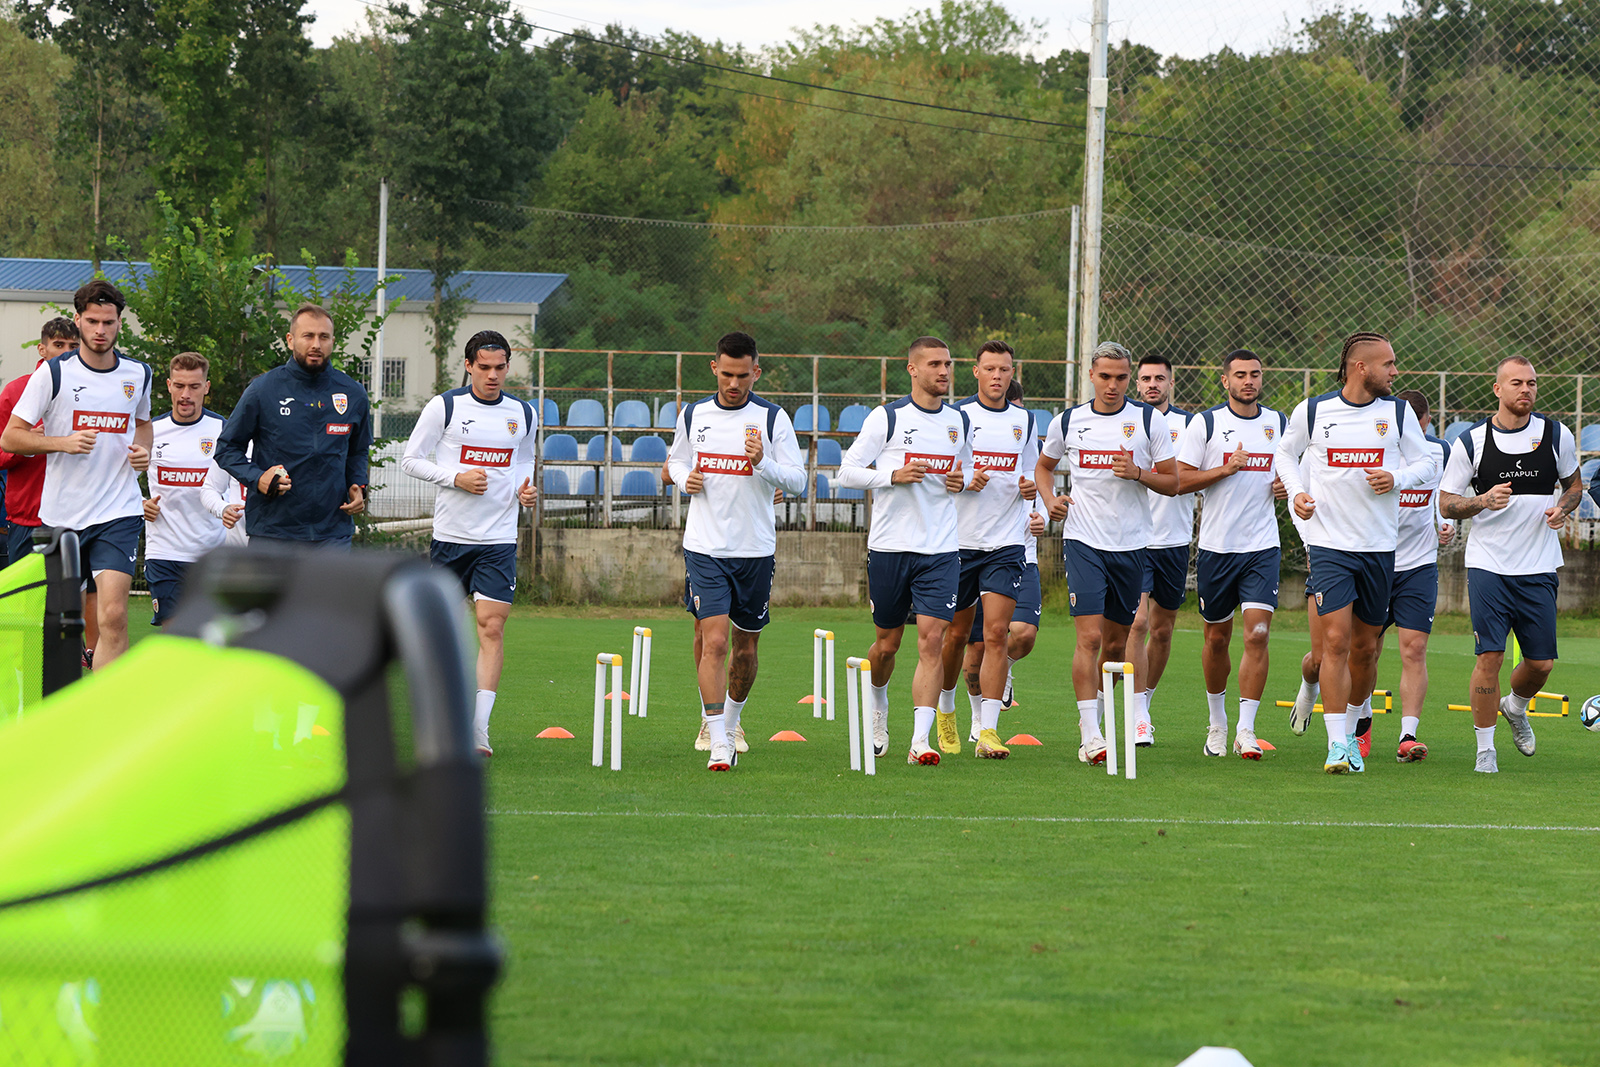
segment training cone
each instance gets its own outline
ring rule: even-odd
[[[1042,746],[1042,742],[1032,735],[1023,733],[1015,735],[1004,743],[1008,746],[1021,745]]]
[[[797,701],[797,704],[810,704],[817,703],[826,704],[826,698],[817,698],[812,695],[808,695]]]
[[[624,691],[620,694],[620,698],[625,701],[631,700],[631,695]],[[613,692],[607,692],[604,697],[605,700],[609,701],[613,698],[614,694]]]
[[[1258,746],[1264,751],[1275,751],[1276,746],[1269,742],[1258,737],[1257,742]]]
[[[804,742],[806,739],[798,733],[792,730],[782,730],[772,736],[769,740],[775,742]]]
[[[552,726],[538,733],[536,737],[542,739],[571,739],[575,736],[570,732],[558,726]]]

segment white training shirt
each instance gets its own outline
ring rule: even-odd
[[[64,437],[81,430],[99,431],[93,450],[86,454],[48,453],[39,514],[43,524],[77,530],[119,518],[142,516],[143,495],[127,454],[138,422],[150,420],[151,368],[116,352],[116,366],[101,372],[85,365],[76,350],[38,365],[25,387],[12,413],[32,426],[42,422],[45,436]]]
[[[468,386],[433,397],[425,406],[409,438],[400,464],[404,473],[437,486],[432,533],[437,541],[461,544],[515,544],[517,534],[518,491],[523,482],[535,475],[537,421],[531,404],[502,392],[493,403],[482,401]],[[480,495],[454,486],[457,474],[482,469],[488,477],[486,491]]]
[[[242,510],[246,501],[245,486],[212,461],[201,494],[202,502],[208,512],[220,521],[223,517],[225,508],[230,505],[238,505]],[[224,527],[225,533],[224,544],[230,547],[245,547],[248,543],[245,517],[242,511],[232,528]],[[247,455],[251,453],[252,445],[247,445]]]
[[[1437,503],[1438,489],[1451,449],[1448,443],[1431,435],[1424,435],[1427,445],[1439,459],[1439,475],[1420,486],[1400,492],[1399,522],[1395,564],[1396,574],[1437,563],[1439,543]]]
[[[980,467],[989,470],[989,478],[981,492],[965,491],[955,496],[959,548],[985,551],[1026,544],[1029,504],[1022,497],[1017,483],[1021,477],[1033,478],[1039,448],[1031,414],[1025,408],[1009,405],[997,410],[988,407],[975,395],[958,402],[957,409],[967,415],[972,456],[972,469],[963,473],[969,485]]]
[[[1243,469],[1218,480],[1205,489],[1205,505],[1202,511],[1198,544],[1202,550],[1217,553],[1248,553],[1281,547],[1272,487],[1276,451],[1286,420],[1281,413],[1263,406],[1251,418],[1238,415],[1227,402],[1201,412],[1192,419],[1178,447],[1176,459],[1202,472],[1221,467],[1242,443],[1249,457]]]
[[[1151,548],[1187,547],[1194,538],[1194,520],[1195,494],[1191,493],[1170,497],[1148,490],[1152,522]],[[1194,414],[1170,405],[1163,415],[1167,423],[1175,456],[1182,436]]]
[[[959,409],[941,401],[937,409],[923,409],[906,396],[873,409],[865,419],[861,431],[843,457],[838,477],[841,487],[873,490],[868,547],[872,551],[940,554],[959,550],[957,510],[954,496],[945,488],[945,477],[956,463],[960,463],[964,479],[970,479],[972,460],[968,417]],[[896,485],[891,482],[893,472],[918,459],[928,464],[923,481]]]
[[[721,558],[755,558],[775,555],[777,541],[772,490],[779,488],[792,495],[805,491],[807,474],[790,417],[778,405],[751,392],[739,408],[724,408],[717,393],[684,405],[678,414],[668,458],[668,474],[682,492],[691,473],[698,469],[704,478],[701,492],[690,495],[683,540],[684,550]],[[753,468],[746,455],[745,441],[756,434],[762,439],[763,457]]]
[[[1069,408],[1051,421],[1041,453],[1046,457],[1066,461],[1057,467],[1069,472],[1069,494],[1073,501],[1063,524],[1063,537],[1103,551],[1122,552],[1145,548],[1152,543],[1150,491],[1138,481],[1116,477],[1111,465],[1120,451],[1131,451],[1134,464],[1146,470],[1173,456],[1170,427],[1152,407],[1127,399],[1117,411],[1105,415],[1094,410],[1092,401]]]
[[[1549,574],[1564,565],[1559,532],[1548,527],[1543,515],[1561,496],[1559,484],[1551,494],[1514,494],[1506,508],[1496,511],[1485,509],[1471,518],[1465,549],[1465,567],[1506,575]],[[1557,437],[1554,450],[1558,478],[1567,478],[1579,468],[1573,432],[1561,423],[1546,419],[1535,412],[1521,431],[1494,431],[1495,447],[1506,456],[1531,453],[1541,441],[1546,426],[1554,426]],[[1440,490],[1465,497],[1478,495],[1471,484],[1484,454],[1488,421],[1473,426],[1453,442]]]
[[[147,477],[150,499],[159,498],[159,517],[145,523],[145,559],[190,563],[224,543],[226,531],[218,516],[206,508],[203,489],[214,465],[213,457],[216,441],[226,421],[223,416],[203,408],[197,418],[188,423],[178,423],[170,412],[152,420],[153,440]]]
[[[1307,492],[1316,503],[1315,511],[1301,528],[1305,544],[1349,552],[1393,552],[1397,544],[1399,493],[1426,484],[1437,472],[1437,453],[1428,447],[1409,403],[1394,397],[1378,397],[1364,404],[1353,404],[1336,391],[1302,401],[1288,419],[1274,467],[1285,485],[1291,507],[1298,493]],[[1395,482],[1390,492],[1379,494],[1367,483],[1366,469],[1381,468],[1391,472]],[[1310,457],[1307,473],[1302,478],[1299,462],[1303,454]]]

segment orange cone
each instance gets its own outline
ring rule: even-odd
[[[797,701],[797,704],[810,704],[819,703],[826,704],[826,698],[817,698],[809,694]]]
[[[1032,746],[1042,746],[1042,742],[1030,734],[1022,733],[1014,736],[1005,742],[1007,746],[1019,745]]]
[[[1258,746],[1264,751],[1275,751],[1275,745],[1257,737]]]
[[[798,733],[792,730],[782,730],[772,736],[769,740],[775,742],[804,742],[806,739]]]
[[[538,733],[535,737],[543,739],[571,739],[575,736],[570,732],[558,726],[552,726]]]

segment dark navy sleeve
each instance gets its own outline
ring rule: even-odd
[[[246,455],[246,449],[254,437],[259,421],[259,397],[261,390],[257,387],[258,379],[247,387],[218,437],[215,447],[215,460],[219,466],[251,491],[256,490],[264,470]]]

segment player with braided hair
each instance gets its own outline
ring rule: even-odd
[[[1439,457],[1428,445],[1410,404],[1390,395],[1398,371],[1394,349],[1382,334],[1364,331],[1349,335],[1342,348],[1339,370],[1340,389],[1301,401],[1290,417],[1277,453],[1276,469],[1301,520],[1310,563],[1310,587],[1324,633],[1320,678],[1329,748],[1323,769],[1332,774],[1364,771],[1364,762],[1354,733],[1361,709],[1348,703],[1353,693],[1369,693],[1375,673],[1378,641],[1388,617],[1398,536],[1400,493],[1430,484],[1439,474]],[[1302,454],[1309,458],[1302,475]]]

